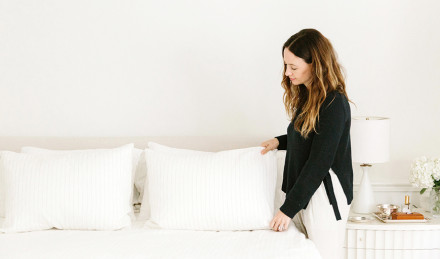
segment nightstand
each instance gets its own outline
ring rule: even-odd
[[[346,259],[383,259],[400,258],[398,259],[440,258],[440,219],[433,219],[429,213],[422,210],[413,210],[422,214],[432,219],[424,223],[384,223],[370,215],[374,220],[362,223],[347,221],[345,249],[346,249]],[[365,216],[365,214],[358,214],[351,212],[349,216]]]

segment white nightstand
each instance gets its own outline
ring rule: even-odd
[[[440,258],[440,219],[432,219],[425,223],[384,223],[377,219],[375,219],[369,222],[357,223],[347,221],[345,248],[346,250],[346,259],[387,259],[400,258],[398,259]],[[413,210],[423,214],[427,217],[432,218],[430,214],[422,210]],[[361,214],[350,213],[350,216],[366,216]]]

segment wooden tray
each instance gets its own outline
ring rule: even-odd
[[[385,223],[425,223],[430,219],[426,217],[424,218],[426,219],[416,219],[400,220],[386,219],[381,216],[379,212],[375,212],[371,214],[381,221]]]

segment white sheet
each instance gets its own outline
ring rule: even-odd
[[[314,244],[298,231],[292,222],[288,230],[283,232],[276,232],[269,230],[241,231],[201,231],[177,230],[147,229],[143,227],[145,221],[136,220],[131,229],[116,231],[86,231],[52,230],[10,234],[0,234],[0,258],[15,259],[23,258],[42,259],[71,259],[93,259],[104,259],[177,258],[282,258],[314,259],[320,257]],[[0,218],[1,225],[4,218]]]

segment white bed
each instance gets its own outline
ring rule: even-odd
[[[82,231],[52,230],[10,234],[0,234],[0,258],[15,259],[21,258],[44,259],[92,258],[96,259],[105,258],[131,259],[138,258],[292,258],[320,258],[313,243],[309,240],[291,224],[289,229],[284,232],[276,232],[269,230],[239,231],[200,231],[151,229],[143,228],[144,221],[136,220],[131,229],[116,231]],[[0,218],[0,224],[2,224],[2,218]]]
[[[144,227],[145,221],[136,218],[130,229],[110,231],[49,230],[20,233],[0,234],[0,258],[14,259],[19,258],[46,259],[57,258],[116,258],[120,259],[141,258],[292,258],[321,258],[313,242],[298,231],[292,222],[286,232],[276,232],[269,230],[237,231],[212,231],[172,230],[156,229]],[[18,137],[0,137],[0,150],[18,151],[21,146],[34,146],[57,149],[72,149],[112,147],[131,142],[138,148],[145,148],[148,141],[155,141],[177,147],[209,151],[216,151],[253,146],[257,146],[268,137],[142,137],[120,138],[76,138]],[[3,223],[4,219],[0,217],[0,227]]]

